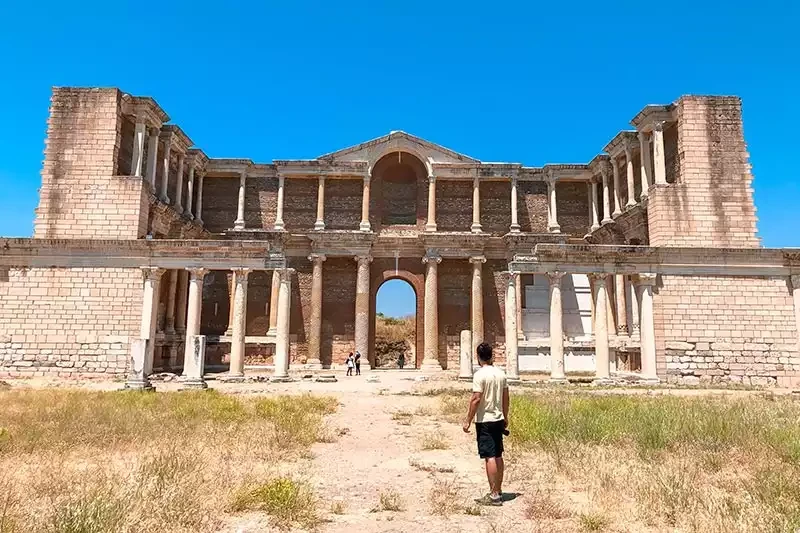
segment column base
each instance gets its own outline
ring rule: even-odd
[[[548,383],[553,384],[559,385],[564,384],[569,384],[569,382],[566,377],[551,377],[548,379]]]
[[[622,214],[622,211],[616,211],[612,213],[612,218],[616,218]]]
[[[183,206],[179,203],[176,202],[175,206],[175,209],[179,214],[183,212]]]
[[[171,203],[170,202],[170,198],[168,196],[164,195],[163,196],[159,196],[159,200],[164,203],[167,204]]]
[[[318,359],[313,359],[315,360],[310,360],[304,365],[303,366],[304,369],[313,370],[322,370],[322,365],[320,360]]]
[[[202,219],[198,217],[196,219],[195,217],[195,222],[199,224],[199,225],[203,225],[204,223]]]
[[[198,378],[182,376],[177,380],[180,384],[179,390],[204,390],[208,388],[206,381],[202,378]]]
[[[442,366],[438,360],[428,359],[424,359],[420,367],[420,371],[426,372],[439,371],[443,370]]]
[[[267,336],[275,336],[277,333],[277,329],[276,327],[272,327],[268,329],[266,333]]]
[[[183,214],[183,216],[191,220],[194,220],[194,215],[189,211],[184,211]]]
[[[599,229],[600,227],[600,225],[593,225],[590,227],[590,231],[593,232]]]
[[[284,223],[281,219],[281,221],[276,221],[273,227],[274,230],[276,230],[280,231],[285,229],[284,227]]]
[[[229,328],[224,331],[223,336],[231,337],[233,336],[233,332],[232,329]]]
[[[635,201],[629,201],[625,206],[626,210],[627,210],[636,206],[637,205]]]
[[[552,225],[548,226],[548,232],[553,233],[561,233],[560,226],[560,225],[555,224],[557,225]]]
[[[510,227],[510,232],[513,233],[520,233],[521,229],[521,226],[518,224],[512,224]]]
[[[320,231],[325,229],[325,225],[324,221],[317,220],[314,225],[314,230]]]
[[[174,335],[176,332],[174,326],[166,326],[164,332],[167,335]]]
[[[241,230],[245,229],[245,221],[241,220],[238,220],[234,222],[234,229],[237,230]]]
[[[478,224],[473,224],[470,229],[472,233],[482,233],[482,225]]]
[[[126,382],[124,386],[124,390],[137,391],[154,391],[155,388],[147,377],[141,378],[138,377],[134,378],[129,378]]]
[[[371,227],[370,223],[366,221],[362,221],[359,226],[359,230],[363,232],[367,232],[371,231]]]
[[[601,224],[604,225],[611,223],[612,223],[615,221],[611,218],[606,218],[601,221]]]
[[[428,232],[433,232],[437,231],[437,225],[435,224],[426,224],[425,227],[425,231]]]

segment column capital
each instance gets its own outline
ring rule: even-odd
[[[370,254],[362,254],[354,256],[354,260],[358,262],[360,264],[359,265],[366,262],[367,264],[372,262],[373,258]]]
[[[428,178],[429,183],[435,183],[436,181],[436,176],[432,174],[430,174],[429,173]]]
[[[548,277],[551,285],[560,284],[561,280],[566,273],[562,271],[554,271],[550,272],[546,272]]]
[[[639,273],[635,278],[636,285],[645,286],[655,286],[657,278],[657,273]]]
[[[294,273],[296,269],[290,268],[285,268],[281,269],[278,269],[277,272],[279,272],[280,280],[282,282],[289,282],[291,281],[291,277]]]
[[[169,130],[160,130],[159,136],[167,145],[171,146],[173,138],[175,137],[174,132],[173,132]]]
[[[318,177],[318,181],[322,183],[324,183],[326,178],[326,176],[322,174],[321,173]]]
[[[202,280],[209,270],[205,268],[201,267],[188,267],[185,269],[189,272],[191,281]]]
[[[253,269],[247,268],[235,268],[231,269],[233,274],[235,274],[235,279],[238,284],[242,280],[246,280],[247,277],[252,270]]]
[[[662,132],[665,122],[663,121],[658,120],[653,122],[653,131],[655,131]]]
[[[487,258],[483,255],[476,255],[474,256],[470,256],[469,258],[469,262],[475,265],[479,265],[485,263]]]
[[[277,177],[279,182],[279,186],[283,186],[285,181],[285,176],[282,174],[278,174]]]
[[[163,275],[166,271],[166,269],[154,267],[141,267],[141,271],[143,276],[143,281],[156,281],[160,280]]]
[[[588,276],[591,280],[599,282],[605,284],[610,274],[608,273],[602,272],[600,273],[594,273],[588,274]]]
[[[369,184],[371,179],[371,174],[366,174],[363,176],[363,180],[365,184]]]
[[[648,142],[649,142],[649,136],[648,132],[640,131],[638,131],[637,134],[640,143],[644,144]]]
[[[324,262],[327,258],[325,254],[317,253],[313,253],[308,256],[308,260],[314,263],[323,262]]]
[[[790,279],[791,285],[793,289],[800,289],[800,274],[792,274],[794,275],[790,275]]]
[[[430,252],[428,252],[422,259],[422,263],[426,264],[430,263],[437,264],[441,263],[442,259],[440,255]]]
[[[629,139],[627,137],[624,141],[623,147],[625,153],[626,161],[631,161],[632,159],[633,142]]]
[[[608,177],[608,172],[610,164],[609,160],[604,159],[600,161],[601,178],[605,181]]]
[[[242,180],[246,180],[247,176],[247,168],[240,170],[240,179]]]

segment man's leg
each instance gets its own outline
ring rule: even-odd
[[[498,466],[496,458],[486,458],[485,462],[487,478],[489,483],[491,495],[495,498],[498,494],[497,478],[498,472]]]
[[[502,496],[502,485],[504,477],[504,460],[501,456],[495,459],[495,461],[497,470],[496,475],[496,481],[495,485],[497,492],[497,494]]]

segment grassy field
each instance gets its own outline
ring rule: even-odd
[[[305,396],[260,398],[226,396],[210,391],[195,393],[145,394],[120,392],[94,393],[84,391],[44,390],[0,392],[0,533],[38,531],[58,533],[143,532],[199,532],[219,530],[227,515],[254,509],[272,515],[276,527],[310,526],[317,524],[316,503],[308,485],[283,472],[283,467],[305,454],[312,443],[329,438],[322,417],[338,407],[334,398]]]

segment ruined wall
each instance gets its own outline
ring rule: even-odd
[[[269,328],[269,307],[271,295],[271,291],[272,271],[252,271],[248,277],[248,285],[246,315],[246,335],[259,336],[265,336]]]
[[[318,185],[318,180],[314,179],[285,179],[284,202],[284,212],[283,216],[285,227],[288,231],[309,231],[313,229],[316,218]],[[331,215],[335,218],[336,213],[332,211]],[[357,224],[349,229],[357,229]]]
[[[459,337],[462,330],[471,329],[471,298],[472,266],[466,259],[443,259],[438,267],[439,353],[440,363],[447,368],[458,368],[459,362],[459,348],[458,343],[452,344],[452,338]],[[484,283],[490,283],[491,275],[484,264]],[[447,342],[449,337],[451,342]]]
[[[246,181],[245,212],[245,223],[247,228],[255,228],[267,230],[273,229],[277,214],[277,201],[278,181],[277,177],[248,177]],[[292,202],[285,202],[285,207]],[[233,226],[232,218],[229,226]],[[286,180],[287,183],[292,180]],[[236,214],[234,210],[234,219]]]
[[[324,365],[334,364],[339,365],[343,364],[349,352],[354,350],[355,297],[356,293],[357,262],[352,258],[328,258],[323,264],[323,312],[321,346],[321,360]],[[370,324],[370,330],[374,329],[374,324]],[[310,279],[308,296],[310,300]],[[367,353],[361,355],[367,358]]]
[[[488,260],[484,265],[483,275],[484,325],[484,340],[493,346],[496,362],[505,363],[505,293],[508,276],[508,264],[502,260]]]
[[[510,201],[511,187],[510,181],[482,181],[480,185],[480,217],[483,231],[489,233],[496,235],[503,235],[509,232],[511,221],[511,205]]]
[[[666,124],[663,131],[664,144],[665,160],[666,179],[668,183],[675,183],[680,181],[680,157],[678,151],[678,127],[676,123]]]
[[[233,227],[237,214],[239,179],[227,177],[213,177],[205,176],[203,186],[203,196],[202,217],[205,229],[211,232],[222,232]]]
[[[657,351],[657,368],[660,376],[667,376],[668,381],[689,384],[702,382],[762,385],[797,386],[800,382],[800,356],[798,352],[798,336],[791,294],[783,277],[761,278],[711,276],[660,276],[654,304]]]
[[[327,179],[326,183],[325,200],[325,215],[326,229],[351,230],[357,230],[360,224],[363,189],[363,179]]]
[[[49,268],[19,269],[14,268],[0,272],[0,377],[94,375],[99,376],[126,375],[130,338],[139,334],[141,315],[142,275],[139,269],[99,268]]]
[[[436,184],[436,219],[438,231],[469,231],[472,223],[472,195],[473,186],[472,181],[458,181],[438,180]]]
[[[215,270],[208,272],[205,276],[203,286],[203,294],[201,310],[201,334],[208,335],[223,335],[227,329],[229,324],[231,290],[230,271]]]
[[[539,181],[518,181],[518,221],[522,232],[544,233],[548,232],[548,222],[547,218],[548,206],[547,183]]]
[[[557,212],[557,219],[560,226],[561,232],[576,237],[583,237],[588,231],[591,224],[587,186],[585,182],[556,182]],[[546,223],[546,210],[545,212],[545,225]]]

